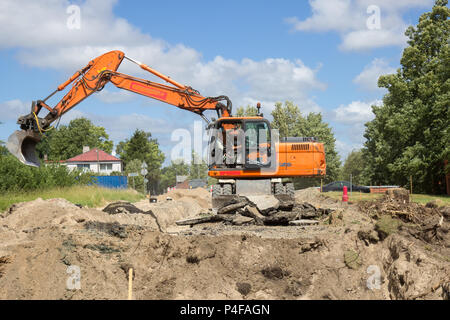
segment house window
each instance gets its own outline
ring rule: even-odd
[[[90,170],[90,164],[77,164],[77,169],[79,169],[85,171]]]
[[[112,171],[112,164],[110,163],[104,163],[100,164],[100,171]]]

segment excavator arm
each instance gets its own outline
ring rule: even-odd
[[[117,87],[126,90],[173,105],[179,108],[193,112],[205,118],[203,112],[207,110],[216,110],[218,117],[231,117],[232,106],[231,102],[227,96],[209,97],[204,97],[197,91],[190,87],[181,84],[162,74],[146,65],[127,57],[120,51],[111,51],[90,61],[88,65],[78,71],[43,100],[33,101],[30,114],[19,117],[18,122],[22,130],[14,132],[9,138],[7,144],[7,149],[23,163],[32,166],[40,166],[35,153],[35,146],[42,139],[42,134],[51,129],[51,124],[95,92],[101,91],[107,83],[111,83]],[[124,58],[140,66],[143,70],[147,71],[172,85],[158,83],[116,72]],[[72,83],[72,87],[57,104],[55,107],[50,107],[46,102],[50,97],[64,89]],[[38,116],[42,109],[48,109],[48,114],[42,118]]]

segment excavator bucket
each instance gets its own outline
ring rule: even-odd
[[[17,130],[9,137],[6,146],[10,153],[14,155],[17,159],[23,163],[23,164],[36,167],[40,167],[40,162],[36,154],[36,144],[41,140],[41,136],[36,132],[29,130]]]

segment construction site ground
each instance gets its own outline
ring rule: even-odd
[[[38,200],[16,204],[0,215],[0,299],[127,299],[129,268],[134,270],[133,299],[448,299],[450,290],[450,260],[449,207],[440,207],[432,203],[426,206],[388,197],[374,201],[349,204],[324,196],[315,189],[296,190],[296,203],[308,203],[318,208],[330,209],[328,215],[317,217],[318,224],[304,226],[245,224],[238,225],[222,221],[180,226],[175,222],[204,215],[211,211],[211,194],[203,189],[174,191],[158,197],[156,204],[143,200],[134,204],[140,210],[136,212],[125,211],[111,214],[102,210],[78,206],[63,199]],[[70,287],[71,265],[80,268],[79,288]]]

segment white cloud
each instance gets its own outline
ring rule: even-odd
[[[340,137],[336,142],[336,147],[343,160],[352,149],[357,149],[361,148],[364,142],[365,123],[372,120],[374,117],[371,106],[376,105],[381,105],[382,101],[380,100],[375,100],[370,102],[354,101],[347,105],[341,105],[333,111],[332,119],[338,124],[335,127],[336,134]]]
[[[84,117],[92,121],[93,124],[97,126],[101,126],[105,128],[111,139],[117,143],[130,137],[134,130],[138,129],[146,131],[150,131],[153,135],[157,135],[161,134],[168,135],[176,128],[174,123],[169,123],[163,119],[151,117],[147,115],[135,113],[119,115],[107,115],[88,112],[84,112],[77,110],[73,110],[70,112],[65,114],[61,119],[61,124],[66,125],[74,119]]]
[[[408,24],[402,19],[402,14],[406,11],[413,8],[431,8],[433,0],[400,0],[396,1],[386,0],[309,0],[312,11],[312,15],[304,20],[300,21],[297,17],[292,17],[285,20],[292,25],[294,30],[299,31],[309,31],[322,32],[333,31],[339,33],[343,39],[339,49],[346,50],[364,50],[388,46],[398,45],[402,46],[406,44],[406,38],[403,34]],[[374,11],[368,10],[369,6],[377,6],[380,10],[380,24],[379,28],[369,30],[367,24],[368,18],[373,17]]]
[[[333,1],[327,0],[312,0],[314,1],[309,1],[313,15],[303,21],[299,21],[297,17],[288,18],[286,21],[294,26],[295,30],[302,31],[317,31],[321,32],[328,31],[336,31],[343,32],[357,28],[361,25],[361,20],[362,16],[359,16],[356,20],[353,11],[353,6],[350,0],[337,0]]]
[[[363,124],[368,121],[372,120],[374,116],[372,112],[371,105],[380,105],[382,101],[378,100],[368,102],[354,101],[347,105],[341,105],[336,109],[334,111],[334,115],[335,121],[341,123],[354,125]]]
[[[205,62],[201,53],[182,44],[170,44],[160,39],[156,39],[142,32],[126,20],[114,15],[113,8],[116,1],[110,0],[87,0],[80,5],[81,19],[80,29],[68,29],[66,25],[68,15],[65,10],[71,3],[65,0],[25,1],[3,0],[0,4],[0,24],[9,27],[0,29],[0,48],[15,48],[20,62],[33,67],[50,68],[67,71],[68,76],[88,63],[92,58],[111,50],[122,50],[129,56],[143,62],[178,81],[194,87],[206,96],[228,95],[236,106],[244,105],[248,102],[261,101],[266,111],[270,111],[276,101],[285,100],[292,100],[304,106],[305,111],[318,111],[317,106],[309,95],[311,90],[323,90],[326,86],[317,79],[318,69],[309,68],[300,60],[274,59],[270,58],[258,61],[246,58],[238,61],[218,56],[211,60]],[[142,70],[125,60],[119,71],[133,75],[142,76]],[[127,96],[106,91],[99,98],[105,102],[123,101]],[[145,77],[152,78],[147,72]],[[14,29],[14,38],[10,35]]]
[[[335,142],[336,149],[339,154],[341,158],[341,161],[344,162],[347,157],[349,153],[355,150],[361,149],[363,145],[362,143],[355,143],[343,141],[337,139]]]
[[[343,50],[356,51],[382,47],[389,46],[403,45],[406,44],[407,38],[404,33],[406,26],[395,30],[358,30],[347,33],[342,36],[342,42],[339,47],[339,48]]]
[[[6,121],[9,120],[17,120],[19,116],[30,113],[31,107],[31,103],[29,102],[24,102],[18,99],[13,99],[15,100],[4,101],[6,102],[0,102],[0,109],[2,114],[0,118],[0,122]]]
[[[112,91],[105,89],[103,89],[103,90],[97,93],[96,97],[101,101],[105,103],[119,103],[131,101],[136,96],[132,93],[127,91],[121,90],[123,91]]]
[[[375,58],[369,65],[365,66],[362,72],[354,78],[353,82],[358,85],[362,88],[368,90],[373,91],[384,90],[378,87],[378,78],[382,75],[395,73],[396,69],[389,66],[388,62],[383,59]]]

